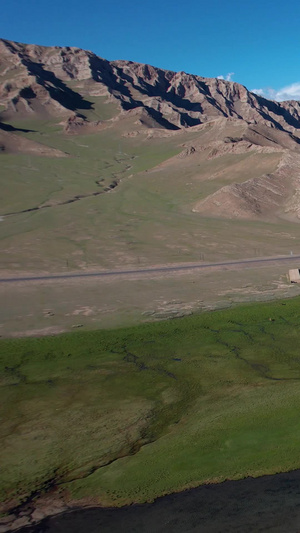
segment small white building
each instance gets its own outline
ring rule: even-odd
[[[293,269],[289,270],[289,279],[291,283],[300,283],[300,269]]]

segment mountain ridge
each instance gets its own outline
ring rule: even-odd
[[[68,115],[86,119],[86,111],[93,108],[89,98],[102,96],[118,105],[120,115],[124,116],[129,111],[140,108],[148,118],[149,126],[175,130],[194,126],[218,117],[230,117],[244,120],[249,124],[262,124],[297,135],[300,130],[300,103],[295,101],[277,102],[264,98],[251,92],[245,87],[237,83],[215,78],[206,78],[183,72],[176,72],[130,61],[121,60],[109,61],[98,56],[92,52],[73,47],[46,47],[38,45],[29,45],[0,39],[0,103],[4,108],[0,114],[1,120],[8,121],[17,115],[22,116],[33,114],[51,116]]]

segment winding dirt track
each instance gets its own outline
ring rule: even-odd
[[[24,282],[62,279],[77,278],[102,277],[123,275],[127,275],[164,273],[180,271],[210,268],[215,267],[230,269],[231,268],[242,267],[245,265],[252,265],[256,267],[263,266],[267,263],[290,262],[300,260],[300,255],[291,255],[287,256],[281,256],[262,258],[254,258],[241,260],[212,263],[190,263],[185,265],[163,266],[153,266],[139,269],[117,270],[111,270],[96,272],[80,272],[53,274],[30,276],[6,278],[0,278],[0,283],[7,283]]]

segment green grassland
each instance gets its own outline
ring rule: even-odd
[[[200,131],[174,132],[163,138],[149,135],[150,130],[144,129],[135,137],[126,136],[128,132],[138,127],[131,118],[117,121],[102,131],[89,135],[65,135],[58,121],[21,120],[13,122],[14,127],[28,128],[31,132],[18,134],[65,152],[69,157],[55,158],[13,154],[1,154],[0,236],[2,253],[1,269],[5,271],[48,272],[106,268],[195,261],[201,259],[207,261],[288,254],[299,247],[300,239],[297,224],[282,220],[235,221],[206,217],[192,211],[195,204],[224,185],[243,181],[275,170],[280,155],[266,153],[226,154],[214,159],[207,159],[205,150],[202,155],[163,165],[166,161],[183,150],[183,144],[205,140],[209,127]],[[111,104],[103,104],[103,97],[97,97],[94,104],[95,118],[112,116]],[[108,188],[115,182],[118,186],[108,192]],[[43,209],[25,212],[38,207]]]
[[[205,483],[273,473],[300,468],[299,380],[300,300],[296,298],[265,304],[254,304],[162,322],[122,329],[82,332],[42,338],[1,340],[1,499],[17,502],[57,485],[66,499],[94,501],[112,505],[148,501],[160,495]]]

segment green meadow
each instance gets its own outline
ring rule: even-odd
[[[55,486],[66,499],[98,502],[107,505],[122,505],[127,503],[151,501],[158,496],[201,484],[286,471],[300,467],[300,298],[275,302],[240,306],[230,309],[121,329],[71,333],[50,337],[1,340],[0,434],[1,444],[1,500],[15,504]]]

